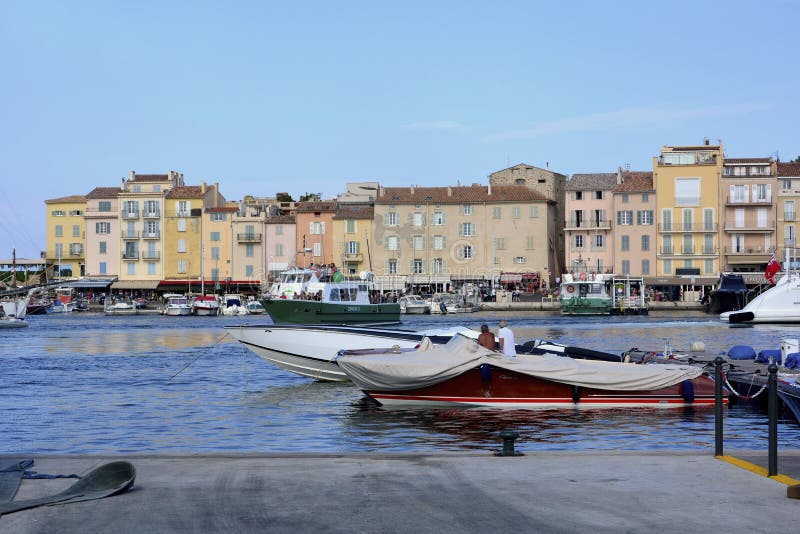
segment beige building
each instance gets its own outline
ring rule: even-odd
[[[797,214],[800,209],[800,163],[787,163],[777,162],[776,167],[776,185],[777,197],[776,202],[777,218],[776,241],[775,246],[777,259],[782,262],[786,261],[787,251],[794,254],[794,249],[798,246],[796,233],[800,218]]]
[[[338,203],[337,211],[333,218],[333,244],[336,258],[335,263],[343,274],[354,275],[366,270],[371,270],[371,247],[375,245],[372,235],[372,230],[374,215],[374,209],[372,205],[363,205],[347,203]]]
[[[764,272],[765,266],[776,244],[776,197],[772,197],[777,185],[774,173],[772,158],[724,158],[720,192],[720,206],[723,213],[721,220],[722,225],[721,250],[721,270],[728,272]]]
[[[268,275],[267,280],[273,280],[282,271],[302,263],[298,263],[301,253],[297,250],[297,227],[294,215],[275,215],[268,218],[265,225],[265,245]]]
[[[229,287],[230,282],[234,282],[234,254],[235,240],[232,221],[234,215],[238,212],[239,207],[234,203],[203,209],[202,216],[202,241],[201,245],[203,260],[203,272],[204,280],[214,288],[225,289]],[[196,272],[200,273],[200,264],[196,268]],[[223,287],[227,282],[228,286]]]
[[[613,191],[617,185],[617,173],[597,173],[595,174],[574,174],[566,185],[566,200],[565,205],[566,221],[564,229],[567,243],[566,258],[566,271],[573,272],[586,270],[596,273],[612,273],[614,268],[614,250],[611,235],[612,225],[611,216],[613,212]],[[629,224],[628,220],[618,220],[617,224]]]
[[[265,227],[269,211],[266,205],[260,205],[256,203],[240,203],[239,210],[231,214],[231,219],[233,240],[232,267],[232,277],[237,280],[245,280],[258,285],[266,279],[267,275],[265,239],[266,234]]]
[[[385,288],[401,289],[406,285],[424,285],[437,289],[445,289],[452,283],[499,281],[502,272],[519,273],[538,272],[547,281],[558,262],[552,253],[558,233],[552,213],[556,204],[537,191],[524,185],[500,186],[473,186],[380,188],[374,207],[374,228],[373,266]]]
[[[117,197],[120,191],[120,187],[96,187],[86,197],[86,210],[85,214],[86,236],[86,265],[85,274],[90,277],[107,276],[118,276],[121,261],[120,250],[120,222],[118,201]]]
[[[710,145],[707,139],[702,146],[664,146],[659,156],[653,158],[654,186],[656,190],[657,244],[656,276],[697,276],[716,277],[719,271],[720,209],[720,186],[723,169],[723,145]]]
[[[82,195],[74,195],[65,197],[50,199],[45,201],[47,211],[46,220],[46,249],[45,254],[47,263],[53,266],[56,277],[69,277],[76,278],[85,275],[85,222],[84,215],[86,207],[86,197]]]
[[[296,207],[296,250],[303,255],[298,258],[298,266],[302,267],[309,266],[311,262],[318,264],[328,264],[337,260],[337,254],[333,245],[333,234],[332,229],[333,217],[336,212],[337,201],[333,200],[313,200],[298,203]]]
[[[656,237],[655,215],[656,203],[652,172],[634,172],[618,169],[616,176],[616,184],[612,192],[613,215],[614,225],[612,231],[613,257],[613,272],[618,275],[628,275],[636,277],[653,276],[655,267],[656,255],[655,247]]]

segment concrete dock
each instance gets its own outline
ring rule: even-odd
[[[491,451],[443,454],[296,454],[149,456],[35,456],[34,471],[53,474],[81,473],[111,460],[130,460],[138,470],[135,486],[129,493],[100,500],[42,507],[0,517],[0,533],[97,532],[131,533],[150,532],[479,532],[704,532],[790,532],[800,530],[800,500],[786,498],[788,484],[800,477],[800,452],[780,451],[779,471],[785,476],[779,481],[721,459],[708,452],[534,452],[519,443],[523,457],[494,457]],[[55,493],[74,483],[72,479],[24,480],[16,500]],[[729,452],[739,458],[766,466],[766,456],[761,452]]]

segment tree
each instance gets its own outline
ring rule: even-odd
[[[790,162],[795,163],[800,163],[800,156],[797,157],[793,160]]]
[[[313,201],[320,201],[321,199],[321,193],[309,193],[307,192],[303,195],[301,195],[299,200],[300,202]]]
[[[294,202],[292,196],[285,192],[280,192],[276,194],[276,201],[281,202]]]

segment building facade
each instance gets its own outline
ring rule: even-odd
[[[121,261],[120,250],[121,237],[120,232],[118,195],[120,187],[96,187],[86,197],[85,225],[86,229],[85,251],[86,263],[85,274],[90,277],[95,276],[118,276]]]
[[[652,172],[634,172],[618,169],[615,186],[612,192],[613,228],[612,232],[613,254],[613,273],[620,275],[628,275],[636,277],[652,276],[655,272],[656,254],[655,250],[656,236],[655,215],[656,203]]]
[[[786,261],[787,253],[792,254],[797,246],[797,227],[800,222],[800,218],[797,214],[800,207],[800,163],[793,162],[789,163],[776,162],[776,189],[777,193],[776,206],[777,221],[775,246],[777,259],[782,262]]]
[[[298,255],[302,254],[302,258],[298,257],[298,266],[308,266],[312,262],[316,264],[328,264],[337,260],[334,244],[332,228],[333,218],[336,212],[337,203],[334,199],[324,201],[309,201],[298,203],[296,207],[296,224],[297,228],[296,243],[296,248]]]
[[[363,205],[347,203],[338,203],[337,211],[333,218],[333,237],[336,260],[335,261],[341,272],[351,276],[366,270],[370,270],[372,252],[371,248],[374,244],[372,233],[374,214],[374,209],[372,205]]]
[[[566,221],[564,229],[567,242],[566,269],[571,272],[588,270],[597,273],[609,273],[613,271],[614,264],[611,215],[613,211],[613,191],[617,184],[617,175],[613,173],[598,173],[596,174],[574,174],[566,185],[566,201],[565,205]],[[617,224],[626,224],[629,222],[617,220]]]
[[[300,259],[302,252],[297,249],[297,227],[294,215],[275,215],[268,218],[265,223],[265,244],[267,267],[267,280],[274,280],[277,275],[290,267],[303,265],[306,258]]]
[[[85,275],[85,222],[86,198],[83,194],[51,199],[45,201],[47,211],[46,220],[46,261],[54,267],[56,277],[79,277]]]

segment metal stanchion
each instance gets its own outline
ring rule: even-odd
[[[778,407],[777,376],[778,366],[772,362],[768,368],[768,467],[768,476],[776,476],[778,472],[777,430]]]
[[[715,366],[715,456],[723,456],[723,396],[722,398],[723,389],[722,366],[724,362],[723,358],[719,356],[714,360]]]

